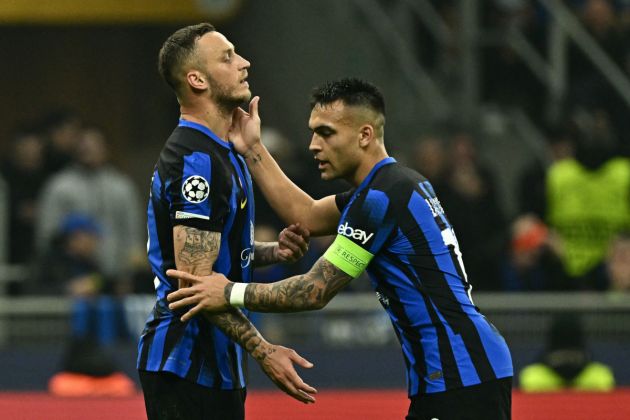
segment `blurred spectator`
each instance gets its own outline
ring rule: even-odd
[[[46,172],[50,175],[60,171],[73,163],[76,146],[82,133],[82,123],[78,115],[68,110],[63,109],[52,112],[44,118],[43,124],[43,128],[47,137],[46,160],[45,166]]]
[[[44,187],[41,196],[37,230],[38,247],[42,253],[49,249],[52,236],[56,228],[67,215],[74,213],[80,213],[91,216],[101,227],[102,236],[99,242],[98,259],[99,264],[106,275],[117,280],[121,288],[133,268],[145,262],[142,240],[143,225],[141,221],[139,199],[131,180],[108,163],[108,153],[106,140],[102,132],[95,128],[87,128],[82,132],[76,148],[76,163],[54,176]]]
[[[38,283],[35,287],[38,294],[69,294],[73,299],[71,314],[71,334],[62,362],[61,371],[51,378],[48,385],[49,391],[54,395],[67,397],[104,396],[129,396],[135,394],[135,387],[132,380],[118,370],[106,348],[118,339],[129,337],[122,305],[118,299],[107,294],[111,291],[110,282],[99,268],[97,260],[98,245],[100,238],[100,227],[90,217],[79,214],[72,214],[64,219],[55,237],[55,246],[50,248],[49,253],[42,261]]]
[[[28,264],[34,261],[34,234],[35,217],[37,213],[37,198],[45,179],[44,172],[44,156],[43,152],[44,144],[40,135],[31,129],[20,130],[12,136],[10,149],[1,165],[0,172],[7,183],[9,191],[9,263],[18,264]]]
[[[566,126],[560,125],[547,127],[545,140],[546,150],[545,160],[535,159],[533,162],[526,166],[519,178],[518,183],[518,201],[519,214],[533,213],[541,219],[545,217],[546,209],[545,182],[549,165],[560,160],[569,158],[574,156],[574,147],[572,138],[571,129]]]
[[[439,197],[445,182],[448,160],[447,155],[443,141],[436,136],[427,136],[419,139],[412,148],[411,159],[409,166],[427,178],[430,182]]]
[[[621,97],[602,73],[582,51],[582,50],[572,43],[569,53],[569,93],[568,102],[574,106],[583,107],[590,109],[599,108],[605,110],[613,121],[613,125],[622,129],[620,133],[625,133],[630,127],[627,117],[628,106],[622,101]],[[603,51],[620,69],[624,69],[628,47],[628,33],[623,28],[613,0],[585,0],[577,12],[580,16],[585,28],[599,45]]]
[[[452,138],[449,150],[450,164],[445,186],[440,198],[449,216],[449,220],[455,231],[465,260],[468,278],[476,290],[498,290],[500,287],[498,254],[500,256],[504,247],[506,231],[506,221],[498,204],[498,200],[493,174],[478,160],[477,152],[470,135],[462,132]]]
[[[591,289],[595,286],[589,281],[590,273],[603,261],[611,239],[617,233],[627,229],[630,225],[630,159],[614,156],[615,138],[606,115],[603,111],[592,114],[585,114],[577,121],[581,130],[576,137],[576,157],[563,159],[552,164],[549,170],[546,183],[547,206],[546,221],[558,234],[561,242],[563,264],[566,272],[572,280],[572,289]]]
[[[584,278],[583,282],[587,284],[590,288],[598,290],[606,290],[614,292],[630,292],[630,232],[624,231],[615,236],[611,241],[604,261],[598,267],[587,274]]]
[[[581,319],[575,314],[566,314],[556,316],[548,333],[546,349],[538,362],[524,367],[519,374],[520,389],[527,392],[542,392],[559,391],[569,389],[583,391],[597,391],[602,392],[614,390],[615,380],[611,368],[593,360],[587,348]]]
[[[517,218],[512,225],[512,237],[507,258],[503,261],[502,278],[503,290],[518,291],[535,291],[562,290],[567,288],[565,277],[561,261],[557,253],[553,238],[544,224],[536,215],[526,214]]]
[[[69,214],[62,222],[54,238],[54,246],[50,247],[47,254],[43,257],[39,272],[38,281],[33,290],[38,294],[69,295],[74,298],[72,313],[72,333],[75,338],[96,340],[100,344],[107,345],[112,343],[118,338],[128,337],[122,306],[116,297],[110,296],[113,291],[112,279],[107,277],[100,268],[98,260],[99,244],[101,237],[101,228],[91,217],[80,214]]]
[[[608,255],[605,268],[608,282],[608,290],[623,292],[630,292],[630,232],[623,232],[613,239]]]

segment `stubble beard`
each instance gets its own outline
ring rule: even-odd
[[[219,84],[211,77],[207,74],[210,86],[210,97],[217,105],[221,111],[227,114],[231,114],[236,108],[245,103],[251,98],[251,93],[245,94],[238,96],[233,95],[223,86]]]

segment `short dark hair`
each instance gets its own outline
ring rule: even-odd
[[[164,43],[160,50],[158,60],[158,70],[161,76],[177,94],[180,83],[175,74],[180,70],[180,67],[193,55],[196,40],[207,33],[215,31],[215,27],[208,23],[202,23],[182,28],[173,33]]]
[[[317,105],[326,105],[331,104],[339,100],[347,105],[354,106],[363,106],[371,109],[385,116],[385,105],[383,96],[377,87],[365,81],[354,78],[344,78],[339,80],[328,82],[312,91],[310,104],[312,109]]]

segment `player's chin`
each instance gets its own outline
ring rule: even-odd
[[[333,180],[337,178],[337,176],[333,173],[330,171],[326,170],[322,170],[320,174],[322,180],[327,181]]]

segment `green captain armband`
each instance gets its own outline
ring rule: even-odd
[[[373,255],[344,236],[338,234],[335,240],[325,253],[324,256],[328,261],[347,274],[354,278],[358,277],[365,269],[373,257]]]

